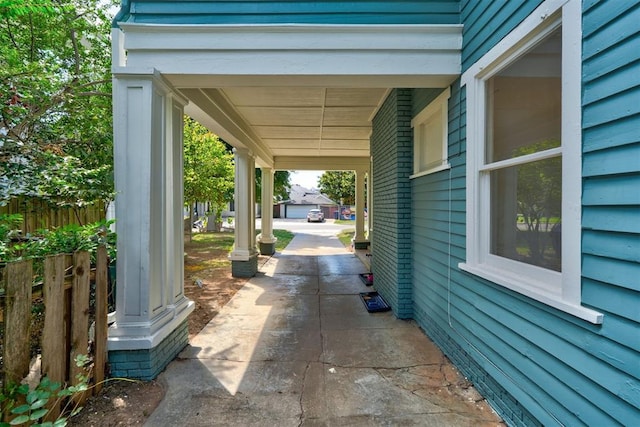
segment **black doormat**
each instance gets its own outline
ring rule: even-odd
[[[373,274],[371,273],[364,273],[359,275],[360,278],[366,286],[372,286],[373,284]]]
[[[368,312],[380,312],[389,311],[390,307],[384,300],[381,295],[376,292],[363,292],[365,293],[360,293],[360,297],[364,304]]]

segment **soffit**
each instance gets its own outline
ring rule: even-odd
[[[355,88],[295,87],[284,86],[280,87],[245,87],[182,89],[182,93],[194,104],[206,114],[215,118],[222,115],[233,120],[243,135],[236,134],[239,143],[252,139],[254,144],[261,146],[273,157],[369,157],[369,137],[371,133],[371,120],[388,92],[386,88]],[[235,145],[233,136],[221,134],[223,138],[231,138],[230,144]],[[216,133],[220,129],[211,129]]]

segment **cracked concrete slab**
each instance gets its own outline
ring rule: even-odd
[[[259,274],[248,282],[220,312],[190,343],[159,377],[167,389],[165,398],[147,421],[148,426],[354,426],[472,426],[477,427],[501,425],[501,421],[471,385],[465,380],[414,322],[399,320],[391,313],[367,313],[357,293],[372,290],[363,285],[356,273],[365,271],[360,260],[344,249],[336,238],[303,234],[295,237],[287,250],[262,265]]]
[[[411,366],[440,364],[443,356],[441,352],[418,328],[414,326],[413,328],[399,328],[359,330],[335,330],[323,331],[323,354],[320,360],[329,364],[346,367],[364,367],[399,368]]]
[[[357,274],[327,274],[319,276],[319,294],[336,295],[344,294],[349,295],[358,294],[362,292],[370,292],[370,287],[365,286]]]

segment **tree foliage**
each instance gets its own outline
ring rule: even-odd
[[[550,225],[552,217],[556,221],[561,221],[562,199],[562,157],[553,157],[545,160],[530,162],[519,166],[517,170],[517,204],[518,212],[522,217],[527,227],[526,240],[529,251],[529,256],[535,265],[545,265],[545,252],[549,249],[545,241],[549,235],[549,231],[559,231],[559,222],[552,229]],[[515,156],[519,156],[541,152],[560,146],[560,142],[556,140],[546,140],[515,150]],[[560,242],[554,245],[556,252],[560,252]]]
[[[529,230],[538,232],[543,220],[548,223],[551,217],[559,217],[561,213],[562,187],[562,175],[561,156],[549,159],[527,163],[518,167],[517,180],[517,196],[518,212],[522,215]],[[560,142],[553,140],[539,142],[515,151],[515,157],[539,152],[558,147]]]
[[[341,204],[350,205],[355,203],[355,171],[326,171],[319,177],[319,189],[322,193],[327,195],[331,199]]]
[[[0,18],[13,17],[21,16],[34,13],[43,14],[52,14],[57,12],[66,5],[58,4],[52,0],[0,0]]]
[[[226,204],[233,199],[234,185],[234,172],[233,155],[219,138],[194,120],[185,116],[184,123],[184,203],[190,205],[197,202],[210,202],[216,210],[216,217],[220,219],[220,214]]]
[[[113,176],[110,57],[110,18],[104,14],[110,4],[101,0],[76,0],[64,2],[42,0],[30,1],[0,1],[0,205],[15,197],[37,198],[48,202],[53,206],[82,206],[100,201],[107,202],[113,198]]]

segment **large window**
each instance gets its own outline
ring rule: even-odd
[[[497,73],[486,81],[485,158],[479,172],[489,176],[488,182],[490,203],[490,253],[499,256],[556,271],[561,271],[561,203],[562,187],[561,136],[561,27],[544,38],[540,43],[507,67]]]
[[[580,0],[571,0],[559,6],[559,2],[547,1],[518,27],[463,75],[462,82],[467,88],[467,261],[459,265],[462,269],[594,323],[602,322],[601,314],[580,305],[581,116],[580,111],[581,11]]]

